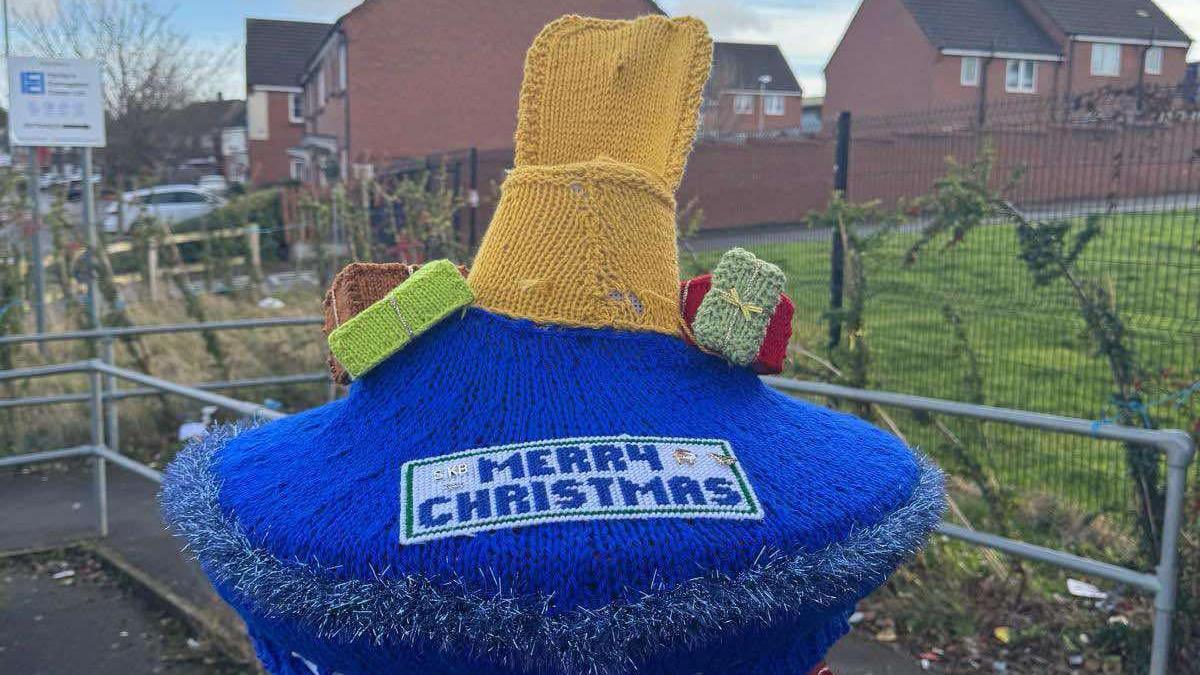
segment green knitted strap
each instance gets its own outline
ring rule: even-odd
[[[448,260],[438,260],[424,265],[382,298],[348,320],[329,334],[328,341],[331,352],[353,378],[358,378],[454,311],[472,303],[474,299],[473,293],[456,266]]]
[[[719,353],[734,364],[745,366],[750,365],[759,353],[771,319],[785,286],[786,277],[779,267],[758,258],[744,249],[734,248],[723,255],[712,275],[712,289],[706,294],[697,311],[692,328],[696,343],[707,350]]]

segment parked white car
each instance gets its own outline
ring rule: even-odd
[[[218,195],[225,195],[230,187],[224,176],[218,175],[207,175],[199,178],[197,182],[197,187]]]
[[[157,186],[125,193],[122,197],[124,204],[124,231],[128,231],[129,227],[143,214],[170,224],[184,221],[207,214],[224,204],[225,200],[209,191],[194,185],[184,184]],[[120,229],[119,203],[114,201],[107,207],[102,226],[106,232],[115,233]]]

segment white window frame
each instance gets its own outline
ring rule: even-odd
[[[302,92],[290,92],[287,94],[288,114],[289,123],[304,123],[303,106],[303,102],[304,98]],[[300,114],[296,115],[297,107],[297,103],[300,103]]]
[[[751,94],[735,94],[733,102],[734,113],[738,115],[749,115],[754,114],[754,100],[755,96]]]
[[[305,175],[306,161],[297,157],[291,157],[289,165],[289,171],[292,179],[298,181],[305,181],[306,179]]]
[[[977,56],[961,56],[960,75],[960,85],[967,87],[976,87],[980,85],[980,80],[981,58]]]
[[[1119,77],[1121,72],[1122,45],[1111,43],[1092,43],[1090,71],[1090,75],[1100,77]]]
[[[764,115],[769,116],[782,116],[786,114],[786,96],[775,94],[767,94],[763,101]]]
[[[1164,53],[1164,48],[1152,46],[1147,49],[1144,58],[1144,73],[1150,75],[1163,75]]]
[[[326,86],[324,62],[318,66],[317,83],[317,89],[318,103],[322,108],[327,99],[326,96]]]
[[[1006,64],[1005,83],[1005,90],[1009,93],[1033,94],[1037,91],[1038,61],[1026,59],[1009,59]],[[1013,82],[1013,76],[1014,66],[1017,74],[1016,83]]]

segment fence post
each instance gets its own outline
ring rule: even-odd
[[[1167,675],[1171,658],[1170,644],[1173,621],[1177,606],[1179,567],[1178,557],[1179,541],[1184,517],[1183,513],[1187,494],[1187,474],[1195,448],[1190,436],[1182,432],[1177,432],[1174,447],[1163,448],[1167,457],[1167,482],[1166,501],[1162,529],[1161,549],[1156,574],[1161,584],[1154,600],[1155,613],[1153,622],[1150,675]]]
[[[115,452],[120,452],[118,404],[120,399],[117,395],[118,385],[117,378],[107,374],[103,379],[106,443],[106,447]],[[114,338],[110,335],[101,340],[102,349],[100,357],[104,362],[110,365],[115,365],[114,344]]]
[[[831,231],[830,284],[830,302],[831,314],[829,328],[829,348],[833,349],[841,342],[841,318],[832,314],[843,307],[844,272],[845,252],[839,230],[835,227]],[[851,114],[847,110],[838,114],[834,174],[834,188],[836,196],[843,199],[847,197],[849,171],[851,132]]]
[[[156,237],[152,237],[149,241],[147,252],[147,280],[149,297],[152,302],[157,302],[160,298],[160,292],[158,271],[159,261],[158,241]]]
[[[478,188],[478,153],[476,147],[471,147],[468,154],[469,173],[467,206],[469,207],[469,220],[468,251],[473,253],[478,239],[477,226],[477,213],[480,202]]]
[[[31,259],[34,294],[33,302],[34,308],[36,332],[46,333],[46,312],[44,270],[44,261],[40,207],[40,160],[37,147],[28,147],[29,157],[29,169],[27,177],[27,188],[30,201],[30,214],[32,222]],[[38,346],[40,354],[45,358],[48,354],[46,344],[41,342]]]
[[[89,371],[90,393],[90,439],[92,447],[102,447],[104,443],[104,433],[103,402],[101,375],[96,369]],[[101,457],[95,457],[93,461],[93,490],[98,512],[98,528],[100,537],[107,537],[109,532],[108,515],[106,469],[106,460]]]
[[[245,226],[246,241],[248,252],[250,277],[256,284],[262,280],[261,243],[261,237],[257,224],[252,223]]]

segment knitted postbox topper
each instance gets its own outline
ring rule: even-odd
[[[339,328],[369,327],[335,348],[355,377],[343,399],[275,421],[220,429],[184,449],[166,471],[161,501],[166,519],[194,553],[221,596],[240,613],[266,670],[274,674],[625,673],[808,673],[845,632],[856,603],[923,545],[943,509],[942,474],[895,437],[853,417],[787,397],[765,386],[754,371],[684,341],[675,240],[675,198],[695,132],[702,89],[711,65],[711,43],[700,21],[653,16],[627,22],[565,17],[545,27],[529,52],[519,106],[516,158],[467,281],[474,303],[466,305],[445,264],[421,314],[383,312],[361,324],[340,316]],[[779,283],[735,278],[739,302],[766,308],[777,296]],[[737,338],[742,362],[754,340]],[[717,326],[734,304],[714,307]],[[711,294],[730,286],[715,274]]]

